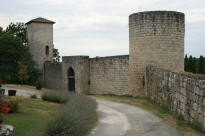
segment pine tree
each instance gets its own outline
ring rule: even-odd
[[[191,55],[190,54],[188,61],[188,72],[192,72],[193,68],[193,59]]]
[[[197,73],[197,59],[198,58],[194,57],[193,58],[192,71],[190,72]]]
[[[186,54],[185,56],[184,65],[184,69],[185,71],[189,71],[189,67],[188,58]]]
[[[205,60],[203,56],[200,56],[199,61],[199,73],[201,74],[205,74],[205,69],[204,71],[205,63],[204,65],[205,61],[204,63]]]

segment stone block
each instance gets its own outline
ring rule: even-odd
[[[14,130],[13,126],[9,125],[5,125],[1,124],[0,127],[0,136],[13,136],[14,134]]]

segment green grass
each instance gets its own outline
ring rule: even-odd
[[[53,118],[53,116],[58,109],[59,106],[60,105],[49,102],[42,101],[41,99],[32,99],[28,98],[18,97],[17,100],[18,98],[20,108],[18,113],[13,113],[6,115],[8,116],[3,116],[4,119],[3,124],[9,124],[14,126],[14,135],[17,136],[41,136],[45,135],[45,131],[49,121]]]
[[[148,99],[137,97],[124,96],[108,95],[91,95],[91,97],[97,98],[114,101],[117,102],[129,104],[134,106],[139,107],[147,111],[151,112],[157,116],[161,118],[166,122],[176,128],[182,136],[205,136],[205,133],[200,129],[199,124],[195,123],[190,124],[189,122],[185,121],[183,117],[181,116],[176,116],[172,114],[167,106],[165,105],[160,106],[156,104],[152,101]]]

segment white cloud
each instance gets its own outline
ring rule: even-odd
[[[133,13],[146,10],[172,10],[177,11],[184,12],[186,16],[186,23],[192,23],[196,24],[205,21],[205,7],[204,9],[205,1],[203,0],[134,0],[114,0],[110,1],[106,0],[34,0],[18,0],[16,1],[8,0],[2,2],[2,6],[0,10],[0,22],[3,27],[5,27],[11,22],[26,22],[31,19],[37,17],[41,16],[55,21],[56,23],[54,26],[54,43],[57,48],[59,48],[61,54],[63,55],[70,54],[70,50],[74,54],[85,53],[92,56],[96,56],[96,54],[105,55],[113,55],[121,53],[128,54],[128,16]],[[197,41],[200,40],[200,41],[196,43],[196,38],[192,35],[187,35],[186,38],[190,39],[194,38],[190,42],[195,42],[196,44],[202,43],[203,41],[202,35],[197,35]],[[188,27],[188,32],[192,33],[192,29]],[[200,31],[200,27],[196,27],[195,31]],[[187,51],[188,52],[192,52],[190,47]]]

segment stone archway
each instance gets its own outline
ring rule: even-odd
[[[73,68],[70,67],[68,70],[67,74],[68,78],[68,91],[75,92],[75,73],[73,69]]]

